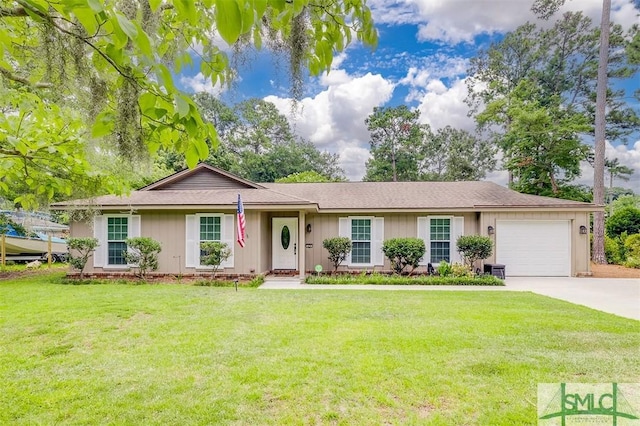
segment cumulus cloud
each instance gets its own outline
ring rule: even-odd
[[[199,72],[199,73],[193,76],[182,75],[179,80],[180,84],[184,87],[187,92],[199,93],[200,92],[206,92],[218,96],[224,92],[225,88],[219,84],[213,85],[209,78],[205,78],[203,74]]]
[[[292,111],[291,99],[274,95],[264,98],[276,105],[280,112],[288,117],[297,134],[313,143],[320,149],[340,154],[340,163],[350,180],[360,180],[365,173],[365,164],[369,156],[369,133],[364,122],[375,106],[383,106],[390,101],[396,87],[402,86],[408,90],[403,102],[414,104],[420,112],[420,120],[435,129],[449,126],[474,132],[475,122],[468,116],[466,74],[468,67],[467,54],[458,49],[461,43],[472,42],[480,34],[498,34],[513,30],[524,23],[536,19],[529,9],[533,0],[368,0],[377,24],[387,24],[381,30],[381,37],[393,37],[394,25],[405,24],[416,26],[416,41],[433,41],[442,48],[420,55],[401,48],[378,51],[375,57],[366,57],[354,66],[349,55],[342,53],[334,58],[331,72],[311,82],[307,87],[312,94],[298,102],[296,111]],[[615,158],[635,170],[632,180],[624,185],[640,191],[640,140],[632,146],[607,146],[607,158]],[[612,0],[612,20],[627,28],[637,20],[637,13],[632,0]],[[568,0],[560,13],[568,10],[581,11],[598,23],[600,19],[602,0]],[[183,83],[197,91],[204,90],[214,94],[221,89],[206,83],[200,74]],[[497,171],[487,175],[487,179],[506,186],[507,172]],[[593,173],[591,167],[587,165],[579,182],[592,185]],[[551,25],[555,19],[538,24]]]
[[[367,73],[361,76],[353,76],[342,70],[332,70],[329,74],[325,74],[318,80],[323,89],[315,96],[302,99],[298,104],[298,111],[291,112],[291,99],[268,95],[265,100],[274,103],[282,114],[288,117],[297,134],[313,143],[320,149],[339,154],[341,166],[350,180],[360,180],[364,174],[366,161],[369,156],[369,135],[364,121],[372,112],[374,107],[383,105],[391,99],[395,85],[378,74]]]
[[[620,165],[626,166],[635,171],[630,177],[629,181],[614,178],[613,185],[615,187],[631,188],[636,193],[640,192],[640,139],[631,146],[622,145],[614,146],[607,141],[605,151],[606,158],[611,159],[618,159]],[[586,162],[581,162],[581,176],[573,182],[579,184],[591,187],[593,185],[594,173],[593,166]],[[484,180],[491,181],[507,187],[508,181],[508,172],[504,170],[497,170],[488,174]],[[605,186],[609,188],[610,182],[610,177],[605,171]]]
[[[630,177],[629,181],[624,181],[620,179],[614,179],[613,186],[623,187],[632,189],[636,193],[640,193],[640,139],[630,146],[624,145],[613,146],[610,142],[606,141],[605,156],[609,160],[618,159],[621,166],[627,166],[635,171]],[[592,166],[586,162],[581,165],[582,175],[576,182],[577,183],[590,186],[593,185],[593,178],[594,174]],[[605,171],[605,187],[610,185],[609,177]]]
[[[530,9],[532,0],[449,0],[445,1],[423,0],[408,0],[391,2],[379,0],[371,2],[376,22],[389,25],[408,24],[418,25],[417,38],[422,41],[433,41],[451,43],[472,42],[475,37],[481,34],[493,34],[512,30],[527,21],[533,21],[537,19]],[[611,20],[627,28],[637,22],[637,13],[632,0],[612,0]],[[568,11],[581,11],[595,22],[600,22],[602,0],[568,0],[558,14]]]
[[[455,81],[448,89],[440,80],[431,80],[425,84],[418,108],[420,112],[420,118],[422,122],[430,125],[433,130],[445,127],[448,125],[454,128],[461,129],[473,132],[475,128],[475,122],[468,114],[469,108],[464,101],[467,96],[468,92],[465,79]]]

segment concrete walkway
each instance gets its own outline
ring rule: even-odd
[[[563,300],[627,318],[640,320],[640,279],[610,279],[588,278],[550,277],[506,277],[505,286],[436,286],[410,285],[401,286],[391,285],[316,285],[304,284],[297,278],[268,278],[259,289],[328,290],[427,291],[527,291]]]

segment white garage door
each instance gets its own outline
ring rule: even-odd
[[[509,221],[505,220],[496,222],[496,263],[505,264],[506,276],[570,276],[571,268],[570,225],[569,221],[527,220]]]

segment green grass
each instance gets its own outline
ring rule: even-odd
[[[62,285],[58,275],[0,282],[0,424],[122,424],[126,425],[213,424],[259,425],[268,424],[373,424],[499,425],[536,424],[536,395],[539,382],[640,382],[638,322],[524,292],[400,292],[319,290],[283,291],[205,287],[174,284],[130,284]]]

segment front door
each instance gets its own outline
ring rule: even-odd
[[[277,270],[297,270],[298,254],[298,218],[272,218],[272,269]]]

